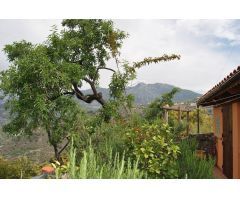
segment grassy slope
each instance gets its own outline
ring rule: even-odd
[[[18,137],[11,137],[2,132],[1,128],[0,131],[0,156],[2,156],[9,159],[15,158],[21,156],[25,156],[36,162],[41,163],[50,159],[53,155],[53,151],[49,144],[47,139],[46,134],[42,134],[38,133],[34,136],[30,138]]]

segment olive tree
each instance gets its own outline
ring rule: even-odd
[[[58,31],[55,26],[46,41],[40,44],[35,44],[25,41],[16,42],[5,46],[4,50],[8,58],[10,65],[8,69],[1,72],[0,81],[0,88],[4,93],[8,100],[5,107],[10,111],[11,119],[9,123],[4,126],[4,130],[12,134],[27,134],[31,135],[37,127],[42,127],[46,130],[50,143],[54,148],[56,158],[59,159],[61,153],[66,147],[69,142],[68,137],[75,129],[80,119],[79,114],[81,111],[76,101],[78,99],[89,104],[95,100],[101,104],[105,120],[112,118],[109,112],[112,108],[116,109],[123,101],[130,105],[131,97],[126,96],[124,92],[128,82],[136,77],[136,69],[148,64],[177,59],[181,57],[177,55],[164,55],[160,57],[152,58],[146,58],[142,61],[133,63],[123,62],[120,61],[120,49],[124,39],[128,36],[126,33],[115,28],[111,20],[103,20],[93,19],[89,20],[67,19],[62,21],[63,30]],[[101,70],[110,70],[113,74],[109,86],[111,99],[107,101],[98,90]],[[89,94],[84,94],[82,88],[84,82],[89,84],[92,92]],[[107,62],[110,58],[115,60],[116,66],[108,67]],[[66,145],[60,145],[66,138],[67,140]]]

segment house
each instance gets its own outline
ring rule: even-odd
[[[217,151],[217,158],[216,165],[223,173],[227,178],[240,178],[240,67],[239,67],[231,73],[200,98],[197,102],[197,106],[213,106],[214,122],[214,134],[217,139],[216,147]]]

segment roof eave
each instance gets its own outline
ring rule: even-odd
[[[205,102],[213,97],[217,94],[222,90],[224,91],[225,90],[232,84],[236,81],[239,81],[240,77],[240,65],[238,68],[231,73],[215,86],[205,94],[197,101],[197,105],[200,106],[202,105],[203,107],[204,102]]]

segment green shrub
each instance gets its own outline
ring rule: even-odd
[[[125,146],[123,137],[125,132],[126,127],[123,126],[125,125],[117,124],[103,123],[96,127],[87,127],[87,131],[91,129],[91,133],[87,132],[82,134],[78,134],[74,135],[74,146],[76,150],[76,161],[78,164],[83,156],[83,151],[87,149],[89,145],[89,141],[91,137],[91,140],[92,148],[103,158],[101,159],[105,159],[108,153],[107,151],[106,153],[106,146],[111,146],[113,152],[118,152],[121,154],[123,153]]]
[[[1,157],[0,158],[0,178],[3,179],[9,179],[30,178],[39,174],[40,172],[40,167],[33,163],[25,157],[20,158],[13,160],[7,160]]]
[[[177,171],[177,165],[176,161],[179,153],[179,148],[174,142],[172,138],[172,129],[166,124],[145,124],[140,127],[132,129],[127,133],[128,139],[127,138],[128,144],[128,152],[127,152],[130,157],[137,158],[139,157],[139,165],[142,170],[146,171],[150,178],[175,178],[178,176]]]
[[[180,146],[181,155],[179,156],[178,163],[178,170],[179,178],[201,179],[206,179],[213,178],[213,173],[215,162],[212,158],[209,157],[208,159],[204,158],[201,158],[197,157],[196,153],[197,145],[197,141],[194,139],[185,139],[181,141],[179,146]]]
[[[114,154],[119,153],[122,157],[123,151],[127,148],[125,138],[129,128],[137,127],[144,123],[144,118],[134,113],[129,118],[123,119],[122,118],[115,120],[110,123],[103,122],[99,123],[96,122],[94,117],[90,117],[86,121],[84,128],[82,128],[82,132],[74,135],[74,146],[76,149],[76,162],[78,163],[83,156],[83,152],[89,145],[89,140],[91,137],[92,148],[96,151],[101,155],[103,160],[105,160],[107,156],[108,152],[106,150],[106,146],[110,146]]]

